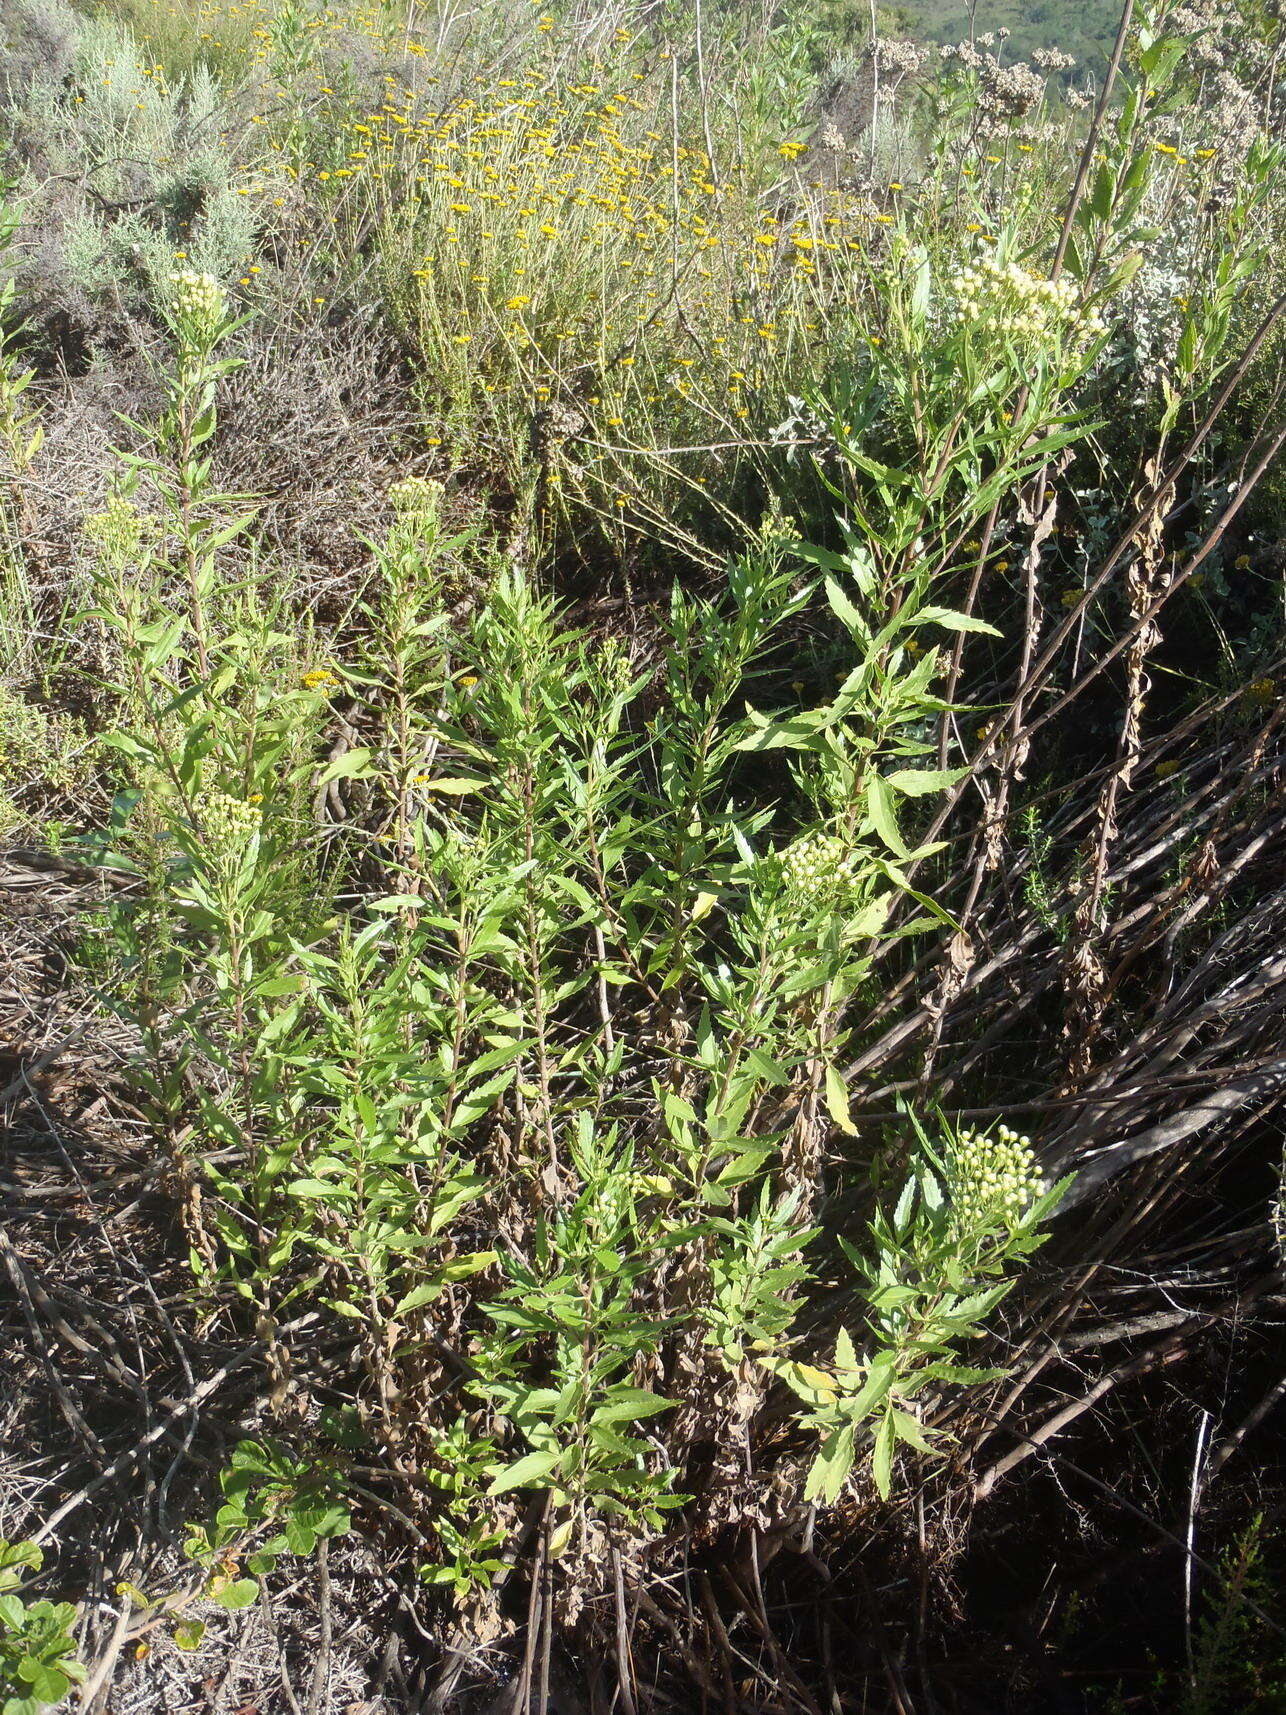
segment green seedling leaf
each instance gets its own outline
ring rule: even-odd
[[[841,1327],[837,1336],[835,1352],[835,1363],[837,1372],[855,1376],[859,1372],[859,1367],[851,1336],[846,1328]]]
[[[911,856],[898,828],[892,793],[886,781],[873,773],[866,782],[866,796],[868,812],[872,826],[888,848],[904,860],[909,860]]]
[[[320,787],[338,779],[364,777],[370,774],[373,754],[369,747],[358,746],[348,751],[329,764],[316,779],[315,786]]]
[[[301,1556],[311,1554],[317,1543],[317,1533],[308,1520],[296,1514],[291,1514],[285,1519],[283,1531],[287,1546],[290,1552]]]
[[[867,635],[869,629],[860,611],[852,601],[836,578],[829,576],[823,581],[829,606],[853,636],[863,637]]]
[[[43,1562],[43,1552],[36,1543],[28,1541],[9,1543],[0,1537],[0,1590],[11,1588],[20,1581],[23,1569],[39,1570]]]
[[[910,1445],[920,1452],[932,1456],[941,1456],[939,1450],[929,1442],[918,1419],[905,1411],[893,1409],[892,1416],[898,1440]]]
[[[30,1687],[30,1695],[39,1702],[48,1705],[58,1704],[68,1694],[71,1682],[66,1673],[57,1668],[27,1655],[17,1665],[17,1676]]]
[[[806,1479],[804,1494],[805,1500],[820,1500],[832,1506],[839,1498],[851,1472],[854,1459],[854,1432],[851,1425],[845,1425],[833,1431],[825,1438]]]
[[[547,1552],[550,1559],[556,1559],[565,1551],[571,1541],[574,1525],[574,1520],[570,1518],[557,1525],[548,1537]]]
[[[211,1598],[217,1605],[229,1611],[238,1611],[249,1607],[258,1599],[260,1588],[258,1581],[252,1578],[244,1578],[239,1580],[227,1581],[217,1580],[210,1592]]]

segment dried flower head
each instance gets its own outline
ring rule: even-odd
[[[980,69],[980,107],[985,114],[993,119],[1008,120],[1025,118],[1039,103],[1044,93],[1044,80],[1031,66],[1020,62],[1006,67],[988,56]]]
[[[874,44],[874,55],[879,71],[885,76],[895,75],[899,78],[916,75],[929,57],[929,50],[908,40],[879,38]]]

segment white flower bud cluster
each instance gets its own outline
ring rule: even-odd
[[[204,831],[213,845],[237,848],[245,844],[261,829],[261,811],[255,803],[240,799],[226,792],[216,790],[205,794],[201,801],[201,814]]]
[[[389,499],[394,509],[400,516],[411,515],[417,516],[436,515],[444,490],[440,481],[420,476],[409,476],[391,484],[389,491]]]
[[[444,487],[440,481],[419,476],[409,476],[391,484],[388,497],[396,516],[391,539],[395,547],[412,548],[433,534],[438,525]]]
[[[1014,1224],[1034,1199],[1042,1195],[1048,1186],[1038,1171],[1030,1138],[1020,1135],[1002,1123],[993,1134],[969,1128],[960,1133],[951,1152],[951,1185],[952,1207],[957,1227],[965,1231]]]
[[[855,855],[843,839],[836,835],[813,831],[795,840],[780,855],[781,873],[788,887],[805,903],[814,903],[840,895],[854,879]]]
[[[1082,311],[1077,302],[1078,289],[1075,281],[1067,277],[1055,281],[1038,277],[1015,262],[1001,263],[994,252],[985,252],[958,272],[951,286],[959,315],[992,337],[1043,344],[1066,330],[1086,340],[1104,331],[1106,325],[1097,311]]]
[[[218,327],[226,312],[226,295],[223,287],[211,274],[183,270],[169,275],[173,287],[172,308],[176,319],[185,325],[206,334]]]

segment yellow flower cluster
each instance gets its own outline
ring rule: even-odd
[[[1013,261],[1001,262],[994,252],[983,252],[975,262],[963,268],[952,282],[954,302],[960,316],[989,337],[1043,345],[1069,331],[1086,339],[1105,331],[1105,324],[1096,311],[1080,309],[1076,282],[1068,277],[1052,280],[1039,277]]]
[[[123,566],[136,554],[146,534],[149,521],[139,514],[124,496],[113,494],[103,510],[86,516],[83,526],[84,535],[111,566]]]
[[[877,198],[796,137],[755,133],[745,148],[674,107],[669,56],[631,50],[628,30],[590,55],[572,48],[558,12],[517,22],[504,60],[478,76],[416,35],[416,19],[399,8],[339,0],[281,13],[277,0],[193,1],[219,45],[256,63],[246,91],[262,153],[247,169],[250,195],[270,188],[335,228],[335,251],[374,241],[378,277],[391,313],[450,408],[432,448],[465,436],[516,461],[537,412],[549,491],[592,502],[604,517],[630,524],[683,517],[675,498],[723,507],[720,479],[741,445],[772,438],[790,394],[802,394],[852,338],[878,347],[882,280],[897,227],[915,222],[922,191],[895,178]],[[1004,288],[1037,326],[1088,334],[1096,322],[1022,269]],[[961,282],[960,313],[1014,317],[982,260]],[[361,37],[370,78],[339,75],[353,37]]]
[[[304,688],[310,690],[327,690],[337,687],[340,682],[336,674],[326,668],[315,668],[304,672],[301,678],[301,682]]]
[[[502,413],[515,387],[523,399],[554,405],[569,388],[604,447],[589,455],[589,469],[665,417],[669,439],[680,421],[701,420],[699,438],[720,439],[750,416],[757,394],[808,368],[824,328],[841,326],[859,287],[866,248],[878,231],[869,200],[837,185],[812,186],[788,215],[763,208],[760,163],[712,162],[701,140],[671,134],[667,91],[639,71],[603,65],[597,75],[612,82],[567,81],[533,67],[473,88],[443,109],[414,89],[390,87],[387,102],[350,125],[353,145],[344,164],[326,169],[338,220],[359,203],[335,181],[363,179],[404,262],[407,291],[397,295],[410,330],[459,390]],[[631,486],[615,478],[615,505],[625,505]]]
[[[217,328],[226,313],[226,295],[220,283],[211,274],[182,270],[169,275],[174,290],[172,300],[173,313],[180,323],[197,332],[207,335]]]
[[[957,1227],[963,1231],[980,1231],[1016,1222],[1033,1200],[1048,1188],[1037,1167],[1030,1138],[1020,1135],[1002,1123],[993,1134],[968,1128],[959,1133],[952,1149],[950,1162],[952,1211]]]
[[[1277,701],[1277,688],[1272,678],[1260,677],[1250,682],[1246,688],[1245,695],[1246,700],[1255,707],[1269,707]]]
[[[204,832],[214,845],[236,848],[243,845],[261,830],[261,812],[255,803],[240,799],[219,789],[205,793],[201,802],[201,813]]]

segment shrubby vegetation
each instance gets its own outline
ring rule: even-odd
[[[217,1481],[158,1588],[122,1586],[140,1629],[201,1652],[211,1611],[249,1608],[292,1566],[354,1536],[381,1546],[436,1653],[431,1708],[498,1674],[525,1708],[548,1708],[550,1662],[610,1652],[623,1708],[652,1706],[632,1626],[710,1692],[662,1592],[690,1555],[754,1567],[731,1584],[783,1681],[759,1577],[759,1549],[867,1527],[960,1487],[1010,1373],[997,1315],[1066,1201],[1115,1174],[1060,1117],[1092,1117],[1125,1042],[1151,1040],[1116,953],[1175,838],[1134,855],[1132,806],[1180,803],[1210,744],[1247,743],[1245,818],[1192,823],[1203,894],[1175,955],[1200,964],[1253,885],[1281,677],[1278,585],[1280,136],[1276,25],[1253,9],[1150,0],[1093,68],[971,36],[941,54],[888,34],[736,10],[347,7],[291,0],[202,5],[16,3],[0,121],[5,153],[0,831],[12,849],[95,881],[64,975],[127,1043],[119,1072],[183,1238],[188,1318],[254,1344],[262,1421],[211,1458]],[[67,1690],[72,1609],[2,1596],[0,1665],[19,1660],[16,1710]],[[981,984],[1036,947],[1045,971],[1024,1025]],[[15,1644],[36,1614],[53,1629],[35,1678]],[[1025,1035],[1030,1087],[998,1062]],[[1245,859],[1216,849],[1228,826],[1246,831]]]

